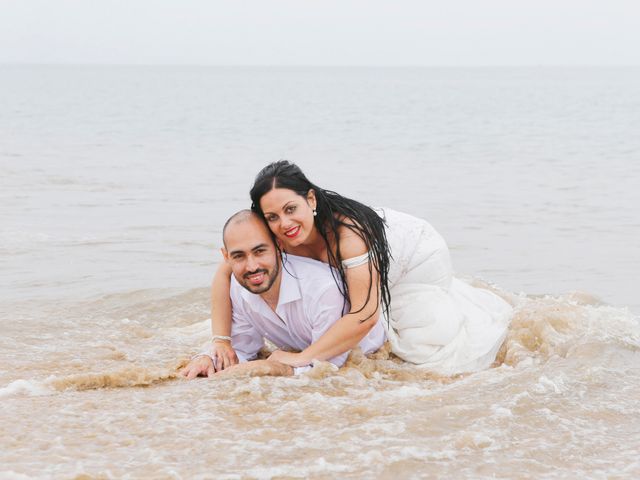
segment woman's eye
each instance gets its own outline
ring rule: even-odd
[[[276,217],[272,215],[268,215],[270,216],[265,216],[265,218],[267,222],[271,222],[275,221],[277,217]]]
[[[288,208],[287,206],[286,212],[289,213],[289,214],[294,212],[296,208],[296,206],[289,206]]]

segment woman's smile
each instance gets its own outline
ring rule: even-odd
[[[297,227],[293,227],[285,231],[284,234],[287,238],[293,239],[294,238],[299,234],[300,230],[300,226],[295,226]]]

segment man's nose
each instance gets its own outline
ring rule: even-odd
[[[247,271],[251,272],[255,271],[258,267],[258,263],[256,258],[252,255],[249,255],[247,259],[247,263],[246,265]]]

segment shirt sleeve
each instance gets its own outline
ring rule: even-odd
[[[314,303],[310,305],[310,309],[309,313],[312,326],[312,343],[314,343],[338,320],[344,315],[345,310],[348,310],[348,304],[334,283],[324,290]],[[327,360],[338,367],[342,366],[348,357],[349,351]]]

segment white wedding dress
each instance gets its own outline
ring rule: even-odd
[[[392,256],[389,272],[389,281],[391,300],[389,319],[382,318],[394,354],[407,361],[436,372],[448,375],[485,369],[491,365],[505,337],[512,314],[512,307],[504,300],[489,290],[474,287],[454,277],[448,248],[444,240],[428,222],[410,215],[384,208],[379,210],[380,215],[386,220],[387,228],[386,232]]]

